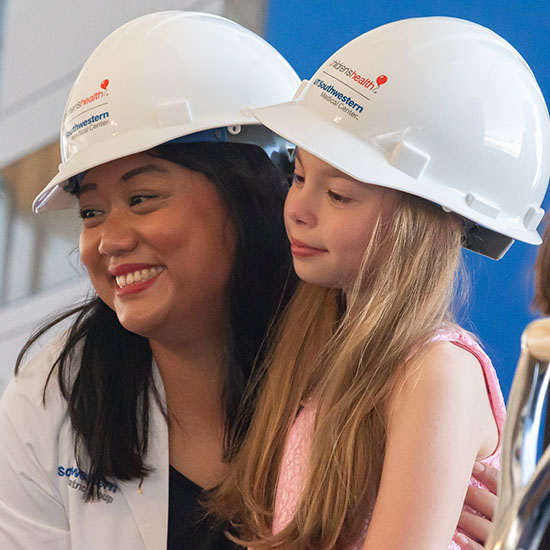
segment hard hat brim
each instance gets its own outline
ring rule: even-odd
[[[33,201],[32,210],[36,213],[74,207],[75,202],[74,197],[64,189],[70,178],[106,163],[135,154],[147,151],[157,146],[182,136],[199,132],[208,128],[184,126],[180,128],[176,127],[166,128],[143,128],[128,132],[121,136],[113,136],[89,147],[84,154],[77,154],[67,162],[60,165],[58,174],[49,182]],[[259,124],[254,118],[244,117],[234,124],[259,126]]]
[[[351,177],[363,182],[382,186],[413,194],[440,205],[470,220],[471,213],[466,202],[464,191],[447,187],[443,188],[440,183],[433,181],[425,174],[419,179],[413,178],[390,164],[387,151],[352,134],[347,130],[340,127],[335,120],[328,121],[298,99],[276,105],[252,109],[252,113],[260,122],[298,147],[310,153]],[[542,239],[536,230],[527,230],[517,217],[507,216],[504,211],[496,218],[482,215],[476,211],[476,223],[508,237],[536,245],[541,243]]]

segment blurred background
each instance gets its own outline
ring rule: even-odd
[[[77,252],[79,221],[76,209],[33,216],[30,210],[32,199],[55,173],[59,162],[58,133],[66,98],[82,64],[101,40],[121,24],[142,14],[169,9],[203,11],[228,17],[262,35],[284,55],[302,78],[309,78],[330,54],[356,36],[382,24],[407,17],[438,15],[462,17],[489,27],[514,45],[532,68],[548,103],[550,99],[550,3],[546,0],[404,0],[398,1],[350,0],[326,2],[315,0],[135,0],[131,2],[56,0],[0,0],[0,395],[11,377],[17,352],[32,330],[51,313],[81,300],[90,291]],[[537,315],[530,308],[533,291],[533,267],[536,248],[517,242],[499,263],[465,252],[465,260],[472,282],[468,304],[461,315],[462,324],[477,334],[494,362],[507,397],[519,354],[521,332],[528,321]]]

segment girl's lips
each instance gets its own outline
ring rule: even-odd
[[[295,239],[291,239],[291,251],[293,256],[303,258],[316,256],[328,252],[326,249],[322,249],[310,246],[302,242]]]

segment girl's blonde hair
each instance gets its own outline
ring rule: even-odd
[[[403,194],[392,219],[385,224],[379,219],[366,250],[361,271],[353,289],[345,297],[339,291],[301,283],[283,318],[259,378],[264,381],[254,418],[230,476],[220,488],[211,503],[213,511],[230,520],[235,540],[256,549],[279,548],[287,550],[335,550],[345,548],[359,538],[378,491],[385,449],[386,422],[390,397],[399,387],[422,346],[444,322],[450,322],[450,307],[461,254],[461,233],[458,220],[437,206],[415,196]],[[283,531],[272,535],[273,506],[280,465],[287,437],[301,407],[311,398],[317,408],[307,475],[294,517]]]

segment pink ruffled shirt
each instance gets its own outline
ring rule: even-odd
[[[292,428],[286,443],[282,461],[276,495],[273,525],[273,532],[278,533],[290,522],[295,512],[297,503],[305,481],[310,446],[312,439],[316,410],[312,403],[308,403],[301,410]],[[500,442],[506,413],[503,397],[495,370],[489,358],[481,348],[468,333],[460,330],[441,329],[430,341],[448,341],[472,353],[478,360],[483,370],[487,389],[498,432]],[[499,468],[500,463],[500,443],[494,453],[480,462]],[[365,518],[365,527],[360,538],[349,550],[360,550],[365,540],[370,514]],[[470,485],[477,487],[485,487],[473,475],[470,480]],[[461,548],[452,540],[449,545],[449,550],[458,550]],[[472,511],[468,506],[464,507]]]

